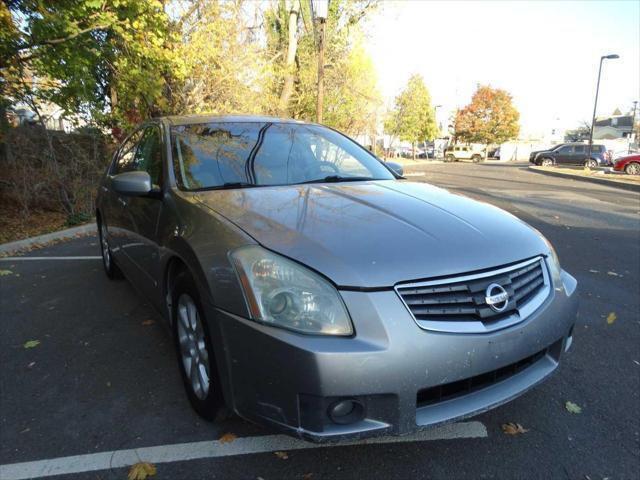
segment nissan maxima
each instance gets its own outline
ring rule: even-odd
[[[384,162],[343,134],[321,125],[264,117],[216,117],[190,116],[154,119],[136,128],[117,150],[98,190],[96,214],[104,267],[110,279],[123,275],[161,312],[171,330],[186,394],[195,410],[205,419],[220,419],[225,411],[315,442],[387,434],[399,435],[479,413],[515,398],[549,376],[571,344],[577,309],[576,279],[562,269],[552,246],[539,232],[505,211],[431,185],[404,180],[400,165]]]

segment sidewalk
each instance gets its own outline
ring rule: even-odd
[[[0,244],[0,257],[22,252],[35,248],[39,248],[48,244],[54,243],[84,235],[96,233],[97,229],[96,223],[90,223],[84,225],[24,239],[7,243]]]
[[[529,170],[541,174],[558,177],[562,177],[575,180],[594,183],[637,192],[640,192],[640,176],[635,176],[620,174],[609,174],[601,170],[573,169],[553,167],[529,166]]]

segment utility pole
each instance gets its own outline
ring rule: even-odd
[[[325,30],[328,14],[329,0],[311,0],[311,5],[312,13],[318,24],[318,61],[317,84],[317,95],[316,118],[316,122],[320,124],[323,120],[323,108],[324,86],[324,61],[325,39]]]
[[[603,56],[600,59],[596,92],[592,119],[590,131],[588,149],[586,160],[588,162],[591,158],[592,149],[593,141],[593,136],[595,123],[597,104],[599,89],[602,68],[603,60],[606,59],[618,59],[620,55],[614,54]]]
[[[319,31],[318,62],[317,95],[316,122],[320,124],[323,122],[323,108],[324,86],[324,60],[325,38],[325,30],[326,18],[319,18]]]
[[[636,145],[638,145],[639,136],[638,133],[640,133],[640,129],[639,128],[639,132],[635,132],[635,124],[636,112],[638,101],[634,101],[633,103],[634,105],[632,117],[631,133],[631,137],[629,143],[628,149],[628,153],[631,154],[632,153],[631,148],[632,140],[635,140]]]

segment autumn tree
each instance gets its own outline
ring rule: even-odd
[[[434,109],[431,104],[431,97],[422,77],[414,73],[410,78],[405,88],[395,99],[394,107],[385,123],[385,131],[392,136],[411,143],[413,147],[413,155],[415,160],[415,146],[417,142],[435,139],[438,133]]]
[[[176,56],[180,59],[179,67],[184,71],[171,83],[171,112],[179,114],[207,113],[218,114],[243,113],[264,113],[268,105],[278,102],[268,89],[271,72],[263,47],[260,43],[258,22],[251,13],[256,4],[249,1],[220,2],[216,0],[191,0],[189,7],[180,16],[176,23],[180,41],[175,47]]]
[[[324,123],[354,135],[365,133],[375,128],[375,114],[382,101],[378,91],[374,66],[362,43],[362,23],[378,4],[378,0],[334,0],[329,3],[329,8],[325,31],[325,64]],[[309,1],[279,0],[265,14],[267,41],[267,57],[272,69],[272,80],[269,90],[279,99],[271,109],[271,113],[311,121],[315,120],[317,81],[317,40]]]
[[[170,20],[164,9],[164,3],[158,0],[58,0],[54,1],[14,0],[2,5],[1,18],[3,26],[0,44],[2,79],[1,92],[3,97],[14,101],[53,102],[69,113],[83,112],[108,124],[125,121],[130,123],[167,110],[168,78],[181,70],[175,68],[177,60],[171,45],[175,39]],[[9,29],[3,27],[10,22]]]
[[[487,85],[479,85],[472,98],[471,103],[456,113],[455,122],[455,138],[468,142],[473,142],[487,144],[498,144],[516,138],[519,133],[519,113],[513,104],[511,95],[505,90],[492,88]]]

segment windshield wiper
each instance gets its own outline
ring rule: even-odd
[[[200,191],[219,190],[241,188],[247,188],[260,186],[253,183],[245,182],[225,182],[224,184],[198,188],[191,191]]]
[[[346,176],[334,175],[330,175],[325,177],[317,179],[310,180],[302,182],[299,184],[318,183],[332,183],[347,182],[369,180],[376,180],[372,177],[356,176]]]

